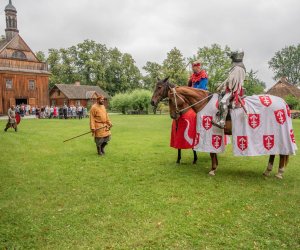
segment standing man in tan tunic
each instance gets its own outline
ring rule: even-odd
[[[104,98],[103,96],[99,96],[96,103],[91,107],[90,114],[90,128],[93,134],[97,148],[97,151],[99,156],[103,156],[105,153],[104,149],[106,145],[107,145],[111,138],[111,134],[110,129],[112,126],[112,124],[108,116],[106,109],[104,105]]]

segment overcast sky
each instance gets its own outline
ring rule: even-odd
[[[232,49],[242,48],[245,52],[245,64],[247,69],[258,70],[258,75],[269,87],[273,85],[273,73],[268,67],[267,62],[274,56],[275,52],[286,46],[300,44],[300,0],[178,0],[50,0],[13,0],[13,4],[18,10],[18,27],[21,35],[33,51],[42,51],[47,52],[49,48],[64,48],[74,45],[86,39],[92,39],[99,43],[105,44],[109,47],[117,47],[123,52],[131,53],[140,69],[144,66],[147,61],[154,61],[160,63],[166,58],[166,54],[175,46],[182,52],[185,57],[189,57],[196,53],[198,48],[216,43],[220,44],[223,48],[226,44]],[[9,0],[1,0],[0,28],[4,35],[5,23],[5,16],[4,9]]]

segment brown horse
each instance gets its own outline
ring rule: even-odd
[[[197,89],[184,86],[182,87],[176,87],[168,82],[168,78],[158,81],[155,88],[151,101],[152,106],[157,106],[160,101],[165,98],[169,98],[170,115],[172,119],[176,120],[185,109],[192,107],[196,113],[202,110],[208,103],[210,99],[209,92],[202,90]],[[284,171],[284,167],[288,164],[288,155],[280,155],[279,168],[276,177],[281,179]],[[210,153],[211,160],[212,162],[211,169],[209,174],[214,176],[217,169],[218,163],[217,153]],[[276,155],[270,155],[268,164],[267,168],[263,174],[266,176],[269,176],[273,168],[274,160]],[[227,122],[226,125],[227,129],[224,131],[225,133],[231,135],[231,122]]]
[[[181,151],[183,149],[177,149],[177,158],[176,163],[179,164],[180,164],[181,160],[181,154],[182,156]],[[196,164],[198,159],[197,152],[195,150],[191,150],[193,151],[193,164]],[[163,97],[162,99],[161,97],[155,106],[151,100],[151,102],[152,106],[157,107],[157,104],[163,99],[167,97]],[[176,86],[172,84],[170,84],[172,83],[167,83],[170,88],[174,88]],[[186,107],[189,105],[186,103],[184,103],[183,106]],[[181,113],[182,114],[183,114],[189,110],[187,110]],[[173,119],[177,121],[179,117],[179,115],[177,119]],[[170,103],[169,105],[171,105]],[[167,82],[167,79],[166,80]],[[153,97],[152,98],[153,100]]]

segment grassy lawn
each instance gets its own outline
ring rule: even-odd
[[[219,168],[216,177],[209,177],[210,159],[208,154],[200,153],[197,165],[192,165],[192,150],[183,151],[182,165],[175,165],[177,151],[169,147],[169,138],[171,121],[169,116],[129,116],[113,115],[112,140],[107,148],[105,157],[98,157],[92,137],[88,135],[63,144],[63,140],[88,130],[88,120],[23,120],[18,133],[11,130],[6,133],[2,132],[6,121],[0,121],[0,244],[0,248],[41,249],[85,249],[89,248],[108,249],[300,249],[300,160],[299,155],[291,157],[283,180],[279,180],[274,177],[278,164],[278,157],[271,178],[264,178],[262,174],[267,164],[268,157],[242,158],[232,156],[230,146],[225,153],[219,156]],[[300,142],[300,120],[294,122],[296,141]]]

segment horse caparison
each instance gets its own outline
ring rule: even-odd
[[[156,107],[160,101],[166,98],[169,98],[170,115],[172,119],[178,119],[181,114],[180,110],[185,110],[181,112],[187,112],[186,108],[191,107],[197,113],[203,109],[207,105],[209,101],[209,92],[185,86],[176,87],[175,85],[168,82],[168,78],[162,80],[158,80],[151,100],[151,104]],[[288,155],[280,155],[279,166],[278,172],[275,176],[280,179],[283,177],[284,169],[287,166],[289,157]],[[218,165],[218,159],[216,153],[210,153],[211,161],[211,169],[209,173],[211,175],[215,175]],[[268,165],[264,173],[265,176],[269,176],[273,168],[274,163],[275,155],[270,155],[269,158]],[[225,134],[231,135],[231,123],[229,120],[226,124]],[[202,100],[202,102],[198,102]]]

